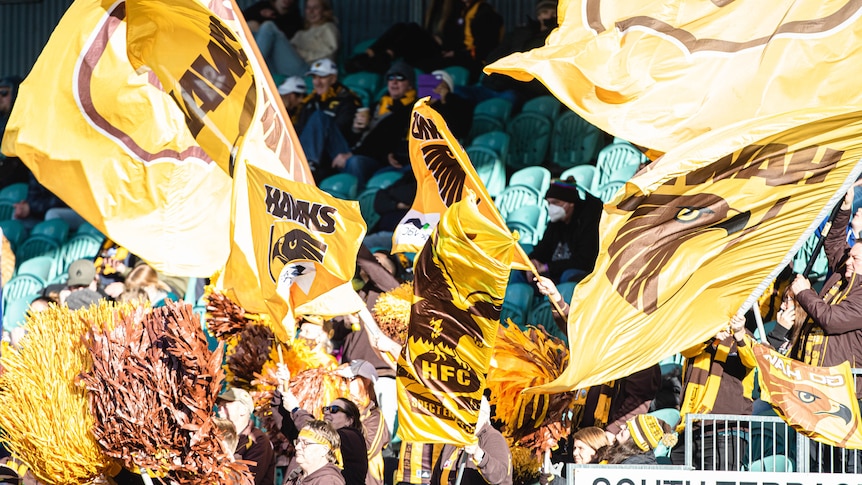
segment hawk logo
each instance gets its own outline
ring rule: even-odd
[[[432,120],[424,117],[418,113],[414,112],[411,134],[415,139],[425,141],[420,148],[426,167],[435,179],[439,195],[444,204],[448,207],[461,199],[466,178],[466,174],[460,163],[454,156],[451,149]]]
[[[275,228],[271,226],[270,235],[270,247],[269,270],[272,281],[277,282],[276,275],[280,275],[285,265],[299,261],[309,261],[322,263],[328,248],[326,244],[314,238],[306,232],[300,229],[292,229],[274,241]]]
[[[654,193],[622,200],[617,209],[630,212],[628,218],[622,225],[608,248],[609,263],[605,274],[621,296],[634,307],[647,314],[655,312],[661,303],[672,295],[662,295],[662,277],[669,278],[663,270],[684,253],[687,246],[697,244],[695,240],[708,234],[714,237],[718,235],[726,248],[736,243],[766,221],[778,215],[790,197],[778,198],[758,221],[752,221],[752,211],[732,208],[733,201],[745,204],[739,197],[747,180],[758,177],[768,186],[790,185],[821,182],[841,159],[843,152],[820,147],[808,147],[789,153],[785,145],[774,144],[762,146],[752,145],[679,178],[668,181]],[[695,264],[684,265],[676,264],[673,286],[681,285],[697,269]],[[728,181],[740,181],[734,185]],[[675,291],[671,287],[666,293]]]

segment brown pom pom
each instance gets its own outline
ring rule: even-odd
[[[246,327],[248,323],[245,310],[221,293],[212,292],[207,295],[206,318],[206,323],[209,330],[218,340],[223,340],[227,337],[241,331]]]

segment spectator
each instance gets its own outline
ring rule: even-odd
[[[247,391],[237,388],[229,388],[219,395],[216,402],[219,416],[231,421],[239,433],[239,439],[236,447],[235,458],[253,462],[249,469],[253,475],[256,485],[264,484],[269,485],[274,483],[275,460],[272,444],[265,434],[255,427],[251,419],[254,409],[253,400]]]
[[[466,463],[461,481],[462,485],[499,484],[511,485],[513,473],[511,455],[507,442],[500,432],[493,428],[490,423],[490,407],[486,398],[482,396],[475,432],[479,444],[467,445],[462,448],[449,444],[444,445],[433,471],[430,484],[435,485],[451,485],[455,483],[458,473],[458,466],[462,459],[462,454],[466,454]]]
[[[610,450],[608,464],[653,465],[657,464],[655,450],[660,447],[665,449],[672,447],[676,444],[677,438],[669,424],[651,415],[640,414],[626,422],[626,426],[622,427],[616,436],[616,445]]]
[[[125,284],[126,290],[141,288],[147,293],[149,300],[154,308],[163,307],[167,301],[181,301],[180,297],[175,293],[168,284],[160,280],[158,273],[150,266],[146,264],[138,264],[128,275],[125,280]]]
[[[550,222],[541,240],[535,247],[530,256],[539,273],[558,283],[569,281],[578,281],[593,270],[599,247],[598,229],[603,205],[599,199],[588,193],[581,197],[575,185],[561,182],[553,182],[545,196],[547,202]]]
[[[295,446],[297,467],[287,476],[284,483],[288,485],[344,485],[345,481],[341,473],[340,436],[329,424],[323,421],[315,420],[307,423],[299,433]]]
[[[347,485],[364,485],[368,471],[367,449],[364,437],[359,408],[351,400],[339,397],[323,408],[324,420],[335,429],[341,441],[341,452],[343,459],[342,475]],[[298,400],[288,387],[290,372],[284,364],[278,364],[277,376],[279,380],[279,386],[272,401],[273,416],[281,432],[290,439],[296,439],[300,429],[313,420],[313,416],[306,410],[302,409]],[[287,467],[289,476],[296,464],[292,463]]]
[[[262,0],[255,3],[242,11],[243,15],[250,30],[254,33],[258,32],[263,24],[268,21],[273,23],[284,35],[288,39],[292,38],[303,26],[303,20],[296,0]]]
[[[356,176],[361,189],[376,171],[387,166],[407,172],[410,166],[407,137],[413,105],[417,98],[415,86],[415,70],[409,65],[400,61],[392,64],[386,74],[387,92],[378,102],[373,110],[373,117],[366,127],[354,120],[353,130],[361,136],[357,144],[349,151],[339,150],[335,147],[337,155],[332,162],[333,168]]]
[[[92,304],[97,302],[106,296],[100,293],[95,267],[93,261],[83,259],[79,259],[71,263],[68,269],[68,274],[65,288],[60,291],[59,298],[60,303],[74,310],[88,307]]]
[[[434,463],[435,447],[441,446],[430,443],[424,443],[402,442],[400,446],[399,453],[398,464],[394,476],[394,481],[395,485],[426,485],[430,484]]]
[[[430,73],[439,81],[433,92],[434,98],[429,105],[438,112],[445,119],[450,130],[456,139],[463,139],[468,136],[472,125],[474,103],[455,93],[456,88],[452,76],[444,70],[437,70]],[[420,92],[419,97],[425,97]]]
[[[271,72],[286,76],[302,75],[312,63],[324,59],[334,61],[338,50],[340,34],[334,20],[334,15],[330,0],[307,0],[305,6],[305,21],[304,28],[296,32],[290,39],[272,22],[264,22],[255,36],[261,54]]]
[[[329,148],[331,143],[341,142],[341,150],[346,150],[348,137],[354,138],[352,127],[357,109],[361,104],[360,99],[350,90],[338,82],[338,68],[333,61],[325,59],[314,62],[307,74],[312,76],[313,92],[304,99],[297,115],[295,124],[300,141],[316,180],[321,180],[333,172],[330,165],[331,156],[340,152]]]
[[[222,444],[225,451],[233,462],[234,456],[239,440],[235,425],[228,419],[217,417],[213,417],[213,423],[218,430],[220,435]]]
[[[578,430],[572,436],[572,455],[575,464],[589,464],[598,462],[599,452],[604,448],[610,447],[610,444],[605,433],[601,428],[595,427],[586,427]]]
[[[293,76],[286,79],[278,88],[278,92],[288,114],[292,120],[298,115],[303,100],[307,94],[307,88],[304,78],[297,76]]]
[[[350,379],[349,385],[350,399],[359,407],[367,450],[368,472],[365,483],[369,485],[383,485],[384,467],[382,450],[388,445],[391,438],[390,432],[386,422],[381,412],[375,387],[378,378],[376,369],[370,362],[363,360],[351,360],[349,366],[342,368],[343,375]],[[388,398],[393,399],[397,397],[393,394]]]
[[[731,320],[731,332],[724,328],[711,340],[681,353],[687,358],[681,402],[682,423],[676,428],[679,433],[684,429],[686,413],[702,413],[750,415],[753,409],[754,369],[746,366],[738,354],[737,345],[744,345],[745,319],[735,315]],[[700,423],[694,423],[694,464],[698,468],[703,461],[706,470],[742,470],[741,459],[746,446],[745,430],[722,423],[712,423],[703,428]],[[671,461],[675,464],[684,464],[686,443],[682,439],[680,444],[672,450]],[[729,433],[737,434],[732,440],[713,439],[713,436],[723,436]]]

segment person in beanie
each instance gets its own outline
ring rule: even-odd
[[[656,464],[656,448],[662,448],[662,454],[675,445],[677,441],[677,437],[668,423],[651,415],[645,414],[640,414],[629,420],[623,428],[617,433],[616,440],[617,444],[611,451],[608,464],[639,464],[643,465]]]
[[[549,223],[541,240],[535,247],[529,256],[539,273],[558,283],[569,281],[578,281],[593,270],[599,247],[599,225],[603,205],[600,200],[587,192],[579,193],[577,186],[573,183],[557,181],[552,183],[545,196],[548,205]]]

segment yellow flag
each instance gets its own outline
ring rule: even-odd
[[[820,443],[850,449],[862,449],[862,434],[859,405],[856,398],[854,381],[849,361],[833,367],[819,367],[811,366],[784,356],[760,343],[739,348],[741,354],[745,352],[756,360],[762,399],[770,403],[779,415],[798,432]]]
[[[21,158],[42,184],[65,201],[71,208],[110,237],[165,274],[209,276],[223,265],[229,253],[230,179],[197,144],[185,124],[184,116],[153,75],[135,73],[126,56],[125,3],[76,0],[61,20],[20,91],[3,140],[2,153]]]
[[[225,171],[230,173],[229,164],[242,145],[247,157],[276,174],[279,170],[271,164],[282,164],[289,179],[313,183],[303,152],[294,148],[299,146],[298,139],[266,67],[259,59],[255,43],[232,3],[209,0],[202,4],[195,0],[128,0],[128,56],[135,68],[152,69],[185,116],[186,123],[198,142]]]
[[[444,213],[437,230],[417,257],[414,269],[414,301],[411,311],[407,342],[398,363],[397,380],[399,419],[399,435],[404,442],[426,442],[466,444],[475,442],[474,432],[481,398],[499,325],[500,310],[507,285],[514,241],[510,233],[481,214],[474,195],[452,204]]]
[[[427,104],[428,97],[415,102],[409,134],[409,149],[412,168],[417,182],[417,193],[410,211],[403,218],[394,231],[392,252],[418,252],[425,244],[446,209],[463,198],[469,191],[477,194],[479,212],[502,229],[509,232],[507,227],[495,205],[465,152],[453,135],[441,115]],[[518,269],[526,269],[529,259],[518,245],[515,260]]]
[[[242,265],[254,273],[248,279],[251,285],[259,284],[259,299],[238,299],[239,303],[249,311],[269,313],[277,321],[286,321],[286,331],[277,337],[286,342],[292,335],[292,309],[351,279],[355,273],[356,255],[366,230],[357,202],[338,199],[311,185],[288,180],[244,162],[236,164],[235,177],[236,210],[234,216],[232,253],[225,273],[229,272],[233,266]],[[236,290],[237,284],[228,287]]]
[[[632,179],[605,208],[600,230],[601,247],[594,272],[577,285],[573,296],[567,331],[571,348],[569,365],[555,382],[536,388],[541,392],[558,392],[595,385],[621,378],[714,336],[740,308],[749,308],[769,282],[773,280],[862,171],[862,164],[856,165],[862,152],[859,136],[862,129],[862,111],[846,114],[839,109],[806,111],[743,123],[699,137],[669,153],[652,168]]]
[[[608,132],[642,146],[666,152],[703,133],[748,119],[809,108],[859,106],[862,94],[856,87],[862,37],[862,3],[839,0],[777,0],[766,2],[750,2],[683,0],[672,2],[645,2],[641,0],[575,0],[558,3],[560,26],[547,37],[546,46],[524,53],[515,53],[488,66],[485,71],[506,74],[521,80],[540,79],[559,100],[590,122]]]

